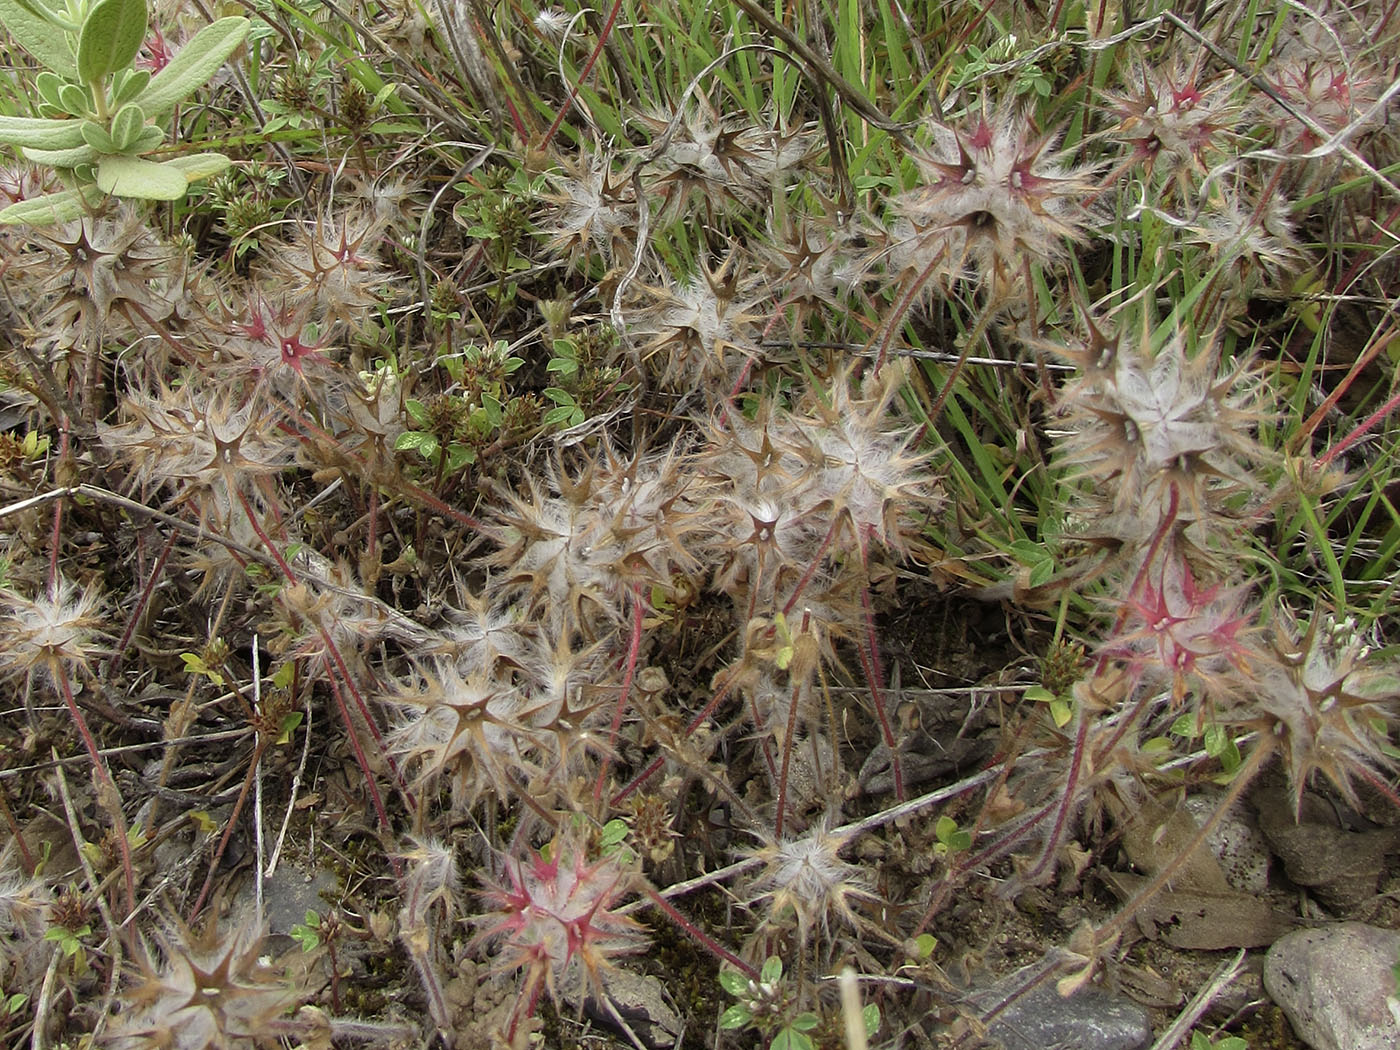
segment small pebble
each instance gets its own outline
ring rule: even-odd
[[[1299,1037],[1314,1050],[1395,1050],[1400,1044],[1400,1003],[1396,999],[1396,980],[1392,969],[1400,959],[1400,933],[1349,921],[1320,929],[1297,930],[1277,940],[1267,954],[1263,978],[1266,991],[1285,1013]]]

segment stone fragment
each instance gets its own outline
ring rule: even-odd
[[[1396,983],[1392,969],[1400,957],[1400,932],[1385,930],[1353,921],[1322,928],[1296,931],[1278,939],[1266,956],[1263,981],[1266,991],[1285,1013],[1299,1037],[1315,1050],[1394,1050],[1400,1043],[1400,1004],[1395,1001]]]
[[[1054,980],[1047,980],[1013,1001],[992,1020],[988,1027],[988,1038],[1007,1050],[1041,1050],[1056,1046],[1072,1046],[1079,1050],[1141,1050],[1151,1044],[1153,1036],[1149,1015],[1146,1010],[1129,1000],[1094,987],[1085,988],[1067,999],[1058,995]],[[972,1001],[982,1010],[991,1010],[1022,987],[1040,966],[1033,964],[972,995]]]

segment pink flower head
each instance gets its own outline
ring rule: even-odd
[[[237,325],[237,330],[258,348],[253,356],[258,366],[268,371],[281,367],[291,368],[299,379],[305,379],[304,368],[308,362],[328,363],[328,359],[320,351],[324,345],[320,342],[306,343],[301,339],[306,330],[301,313],[286,306],[274,310],[261,295],[255,294],[248,307],[247,319]]]
[[[594,991],[602,988],[602,974],[616,956],[639,951],[645,944],[639,923],[614,911],[630,888],[631,876],[616,855],[589,863],[582,844],[563,834],[546,849],[523,861],[512,856],[504,860],[505,885],[489,883],[482,897],[492,911],[481,917],[478,940],[500,945],[502,949],[497,961],[500,969],[526,969],[523,1007],[532,1009],[543,986],[555,997],[559,980],[585,980]]]
[[[1245,607],[1243,587],[1201,586],[1185,558],[1175,549],[1167,549],[1159,561],[1141,572],[1123,605],[1120,634],[1106,646],[1109,655],[1126,661],[1139,673],[1164,672],[1171,677],[1174,700],[1179,704],[1193,686],[1205,694],[1218,696],[1232,689],[1231,673],[1247,674],[1255,651],[1250,639],[1255,623],[1254,611]]]

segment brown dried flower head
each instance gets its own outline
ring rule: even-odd
[[[1092,166],[1075,165],[1067,154],[1055,152],[1057,137],[1036,132],[1028,114],[1005,106],[991,117],[985,111],[957,126],[933,124],[928,151],[912,156],[924,176],[924,184],[892,199],[892,208],[908,225],[896,223],[887,252],[888,265],[910,281],[955,280],[971,268],[997,301],[1025,293],[1019,284],[1028,263],[1053,261],[1064,257],[1067,242],[1082,240],[1094,215],[1089,206],[1097,186]]]

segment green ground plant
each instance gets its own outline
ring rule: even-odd
[[[0,117],[0,142],[19,147],[27,160],[53,169],[70,188],[12,204],[0,213],[0,223],[51,223],[78,218],[104,194],[137,199],[172,201],[184,197],[190,183],[218,174],[230,165],[229,157],[215,153],[188,154],[163,160],[149,158],[166,140],[159,124],[186,98],[208,82],[247,35],[248,19],[233,16],[209,25],[188,42],[178,58],[154,72],[133,65],[149,29],[148,0],[76,0],[61,11],[47,7],[41,0],[9,0],[0,7],[0,19],[12,40],[45,66],[27,86],[37,117]]]

